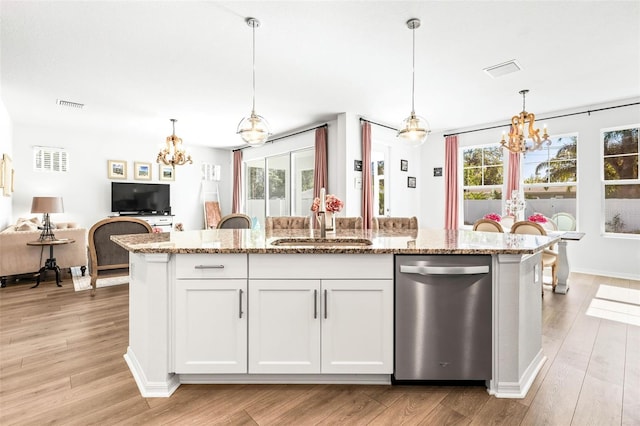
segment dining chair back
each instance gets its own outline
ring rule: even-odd
[[[337,230],[360,230],[363,228],[363,224],[362,217],[358,216],[359,217],[335,217],[335,225]]]
[[[265,231],[269,231],[281,229],[310,229],[310,221],[309,216],[268,216],[265,220]]]
[[[414,216],[412,217],[374,217],[372,221],[372,228],[374,231],[383,230],[418,230],[418,219]]]
[[[541,235],[546,236],[547,232],[544,227],[537,223],[529,221],[521,221],[514,223],[511,227],[511,233],[518,234]],[[557,275],[558,253],[554,251],[553,246],[550,248],[544,249],[542,255],[542,267],[551,267],[552,280],[551,284],[554,291],[557,284]]]
[[[477,220],[474,224],[473,229],[474,231],[489,232],[497,232],[501,233],[504,232],[502,227],[500,223],[490,219],[482,218]]]
[[[551,219],[555,222],[558,230],[563,231],[576,231],[576,220],[574,216],[569,213],[565,212],[560,212],[553,215]]]
[[[244,214],[237,213],[233,213],[225,216],[221,218],[217,226],[217,229],[250,229],[252,221],[250,217]]]

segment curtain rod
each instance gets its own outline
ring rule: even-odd
[[[383,124],[371,121],[372,120],[365,119],[361,117],[361,118],[358,119],[362,122],[363,121],[382,127],[393,130],[397,132],[397,129]]]
[[[327,123],[323,124],[315,127],[304,130],[299,131],[294,133],[282,136],[272,139],[266,141],[265,144],[275,142],[275,141],[287,138],[314,130],[325,127],[329,127]],[[252,147],[250,146],[246,146],[236,149],[232,150],[232,152],[240,151],[247,148]]]
[[[631,106],[640,105],[640,102],[632,103],[614,106],[601,108],[596,109],[558,115],[544,118],[537,118],[538,121],[549,120],[571,116],[585,114],[589,115],[593,112],[597,112],[612,109],[614,109]],[[499,128],[507,126],[510,126],[510,123],[508,124],[499,125],[476,129],[464,131],[448,134],[444,134],[444,137],[469,133]]]

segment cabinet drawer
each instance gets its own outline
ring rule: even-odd
[[[247,278],[247,273],[248,263],[246,254],[178,254],[176,257],[176,278],[180,279],[219,278]]]

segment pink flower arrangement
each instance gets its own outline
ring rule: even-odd
[[[325,210],[328,212],[340,212],[344,206],[344,204],[339,198],[332,194],[327,194],[325,197]],[[311,211],[316,212],[319,210],[320,205],[320,201],[319,197],[315,197],[311,207]]]
[[[546,217],[543,215],[538,213],[528,217],[528,221],[534,222],[537,223],[546,223],[547,221]]]
[[[484,219],[487,219],[499,222],[501,221],[501,217],[499,214],[495,213],[489,213],[484,216]]]

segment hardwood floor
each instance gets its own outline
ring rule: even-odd
[[[313,385],[183,385],[169,398],[142,398],[123,358],[128,342],[128,287],[124,285],[99,289],[95,298],[91,298],[88,291],[75,293],[70,278],[66,277],[60,289],[50,280],[31,290],[31,282],[11,284],[0,290],[0,425],[36,425],[56,423],[73,425],[102,424],[213,424],[224,423],[242,425],[373,424],[573,425],[640,425],[640,327],[586,315],[587,310],[601,283],[640,290],[640,282],[572,273],[571,290],[567,295],[555,295],[546,287],[543,302],[543,346],[548,359],[525,399],[495,399],[480,387]]]

